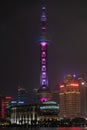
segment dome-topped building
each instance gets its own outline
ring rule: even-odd
[[[57,102],[51,101],[48,101],[41,103],[39,109],[39,118],[44,120],[45,119],[58,119],[59,109],[59,104],[55,103]]]

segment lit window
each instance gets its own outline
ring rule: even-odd
[[[42,60],[42,64],[46,64],[46,59],[44,57]]]
[[[42,66],[42,71],[46,71],[46,66],[44,66],[46,65]]]

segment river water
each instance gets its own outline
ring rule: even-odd
[[[18,128],[14,127],[12,128],[0,128],[0,130],[87,130],[87,127],[81,128],[83,127],[65,127],[51,128],[28,128],[20,127],[22,128],[16,127]]]

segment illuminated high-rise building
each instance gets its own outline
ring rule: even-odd
[[[0,95],[0,118],[4,118],[5,116],[5,110],[4,99],[4,95],[3,97],[1,92]]]
[[[0,104],[1,102],[0,111],[0,117],[3,118],[5,117],[5,105],[4,101],[5,103],[5,98],[4,97],[0,97]]]
[[[45,101],[50,100],[50,88],[48,86],[48,82],[47,67],[48,67],[47,64],[47,49],[48,41],[46,37],[46,32],[47,28],[46,27],[46,23],[47,19],[45,14],[46,8],[44,7],[42,7],[41,23],[41,34],[39,42],[40,44],[40,88],[38,90],[39,99],[41,102]]]
[[[80,85],[80,89],[81,103],[81,116],[87,118],[87,82],[84,78],[80,76],[78,79]]]
[[[78,80],[74,78],[74,77],[69,74],[68,74],[65,79],[63,83],[60,84],[59,97],[60,114],[60,117],[76,117],[81,115],[81,106],[80,91],[80,86]]]
[[[18,86],[18,104],[26,104],[27,100],[26,102],[27,98],[27,92],[25,88],[20,86]]]
[[[11,119],[10,118],[11,110],[10,112],[12,98],[11,96],[8,96],[4,97],[4,104],[5,114],[5,118]]]
[[[5,108],[9,107],[11,105],[12,97],[10,96],[6,96],[5,99]]]

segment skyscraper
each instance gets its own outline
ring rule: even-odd
[[[11,111],[10,110],[12,98],[11,96],[8,96],[4,97],[4,102],[5,114],[5,118],[11,119],[10,118]]]
[[[80,92],[80,88],[78,80],[74,78],[74,77],[69,74],[68,74],[65,79],[63,83],[60,84],[59,97],[60,112],[60,117],[70,117],[68,118],[73,117],[75,117],[80,116],[81,112],[81,107]]]
[[[47,64],[47,49],[48,41],[46,37],[46,31],[47,27],[46,29],[46,23],[47,19],[45,14],[46,8],[44,7],[42,7],[41,23],[41,34],[39,42],[40,44],[40,88],[38,90],[39,99],[41,102],[46,101],[50,99],[50,88],[48,86],[48,82],[47,67],[48,67]]]
[[[80,76],[78,79],[80,86],[80,90],[81,104],[81,116],[87,118],[87,82],[84,78]]]
[[[27,96],[27,92],[25,88],[20,86],[18,86],[18,104],[26,104]]]

